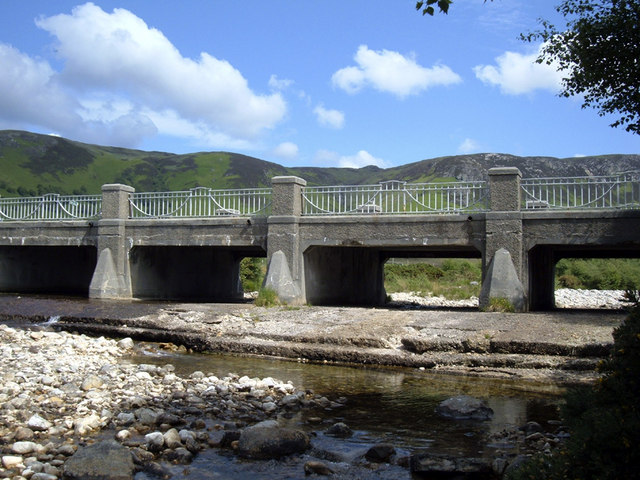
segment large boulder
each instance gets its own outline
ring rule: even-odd
[[[63,476],[64,480],[133,480],[134,476],[134,465],[131,453],[127,448],[114,441],[110,440],[80,448],[65,462]]]
[[[310,442],[308,435],[304,432],[299,430],[286,428],[280,428],[275,421],[265,421],[243,430],[238,441],[238,454],[243,457],[254,459],[276,459],[290,454],[301,453],[309,448]]]
[[[466,395],[459,395],[443,401],[436,407],[435,411],[440,415],[448,418],[452,418],[458,420],[487,420],[493,417],[493,410],[485,404],[482,400]]]

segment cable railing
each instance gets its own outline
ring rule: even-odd
[[[102,200],[102,195],[62,195],[51,193],[36,197],[26,197],[0,198],[0,221],[33,221],[56,220],[80,220],[96,218],[101,216]]]
[[[640,208],[640,172],[629,172],[616,175],[563,178],[536,178],[522,179],[521,186],[523,193],[523,208],[528,210],[533,209],[625,209]]]
[[[205,187],[198,187],[185,191],[163,192],[148,192],[134,193],[130,195],[130,218],[183,218],[204,217],[266,215],[270,214],[271,200],[271,188],[259,188],[224,190],[215,190]]]
[[[419,183],[411,184],[401,181],[394,180],[381,182],[375,185],[303,187],[303,215],[351,215],[374,214],[428,214],[474,212],[486,211],[488,207],[488,190],[486,182]]]

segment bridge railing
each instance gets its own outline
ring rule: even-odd
[[[101,215],[102,195],[62,195],[50,193],[42,196],[30,197],[0,198],[0,221],[33,221],[56,220],[77,220],[97,218]]]
[[[271,201],[271,188],[258,188],[223,190],[216,190],[205,187],[197,187],[186,191],[162,192],[148,192],[132,193],[129,198],[131,218],[179,218],[233,216],[268,215],[270,211]]]
[[[621,209],[640,208],[640,172],[629,172],[616,175],[566,178],[538,178],[522,179],[521,186],[523,193],[523,209]]]
[[[304,187],[302,191],[303,199],[302,215],[416,214],[430,214],[486,211],[488,207],[488,188],[485,182],[416,183],[412,184],[401,181],[392,180],[373,185],[337,186]]]

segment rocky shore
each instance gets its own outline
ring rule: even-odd
[[[291,383],[270,378],[252,378],[231,374],[221,379],[207,372],[195,372],[186,377],[177,375],[172,365],[134,364],[127,360],[136,347],[131,338],[117,340],[69,333],[64,331],[26,330],[0,325],[0,439],[1,461],[0,478],[37,480],[76,479],[130,479],[140,473],[145,478],[171,478],[177,466],[185,466],[179,478],[188,478],[188,466],[199,456],[212,449],[251,463],[256,468],[282,458],[297,470],[287,478],[303,478],[307,475],[330,475],[334,478],[410,478],[411,473],[473,474],[475,478],[497,478],[511,465],[520,461],[523,454],[554,449],[567,435],[560,425],[551,434],[532,423],[493,434],[487,441],[497,445],[494,456],[479,458],[452,458],[423,452],[408,452],[386,443],[373,444],[359,455],[346,461],[318,440],[325,437],[337,443],[351,435],[348,425],[338,423],[318,432],[322,417],[310,417],[307,426],[290,427],[280,421],[299,409],[312,409],[322,415],[343,408],[345,398],[333,399],[295,388]],[[443,416],[479,422],[492,412],[474,398],[459,397],[440,406]],[[210,465],[213,478],[226,478],[215,474],[216,465]]]

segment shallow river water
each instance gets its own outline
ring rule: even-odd
[[[292,382],[296,387],[310,390],[334,400],[340,397],[348,399],[343,407],[329,410],[303,410],[279,419],[281,424],[313,432],[312,445],[318,449],[331,452],[333,461],[342,460],[345,465],[355,463],[371,445],[381,442],[392,443],[401,455],[426,449],[430,452],[472,457],[493,456],[497,449],[509,450],[510,446],[502,443],[491,443],[487,436],[514,425],[520,426],[529,421],[536,421],[549,431],[557,429],[558,407],[561,391],[555,387],[516,381],[480,379],[471,377],[443,375],[422,370],[327,365],[251,357],[193,354],[165,354],[151,348],[132,360],[139,363],[173,364],[180,375],[187,375],[196,370],[222,377],[232,373],[254,377],[271,377]],[[261,462],[243,462],[231,455],[226,456],[218,451],[210,451],[198,455],[188,468],[174,467],[174,478],[204,479],[213,478],[304,478],[301,461]],[[484,399],[495,412],[490,421],[454,421],[437,416],[433,409],[443,400],[461,393]],[[396,466],[382,465],[364,473],[369,478],[411,478],[408,469]],[[345,422],[355,433],[348,439],[337,439],[322,433],[335,422]],[[346,467],[340,478],[363,478],[364,471]],[[313,458],[313,451],[307,459]]]

